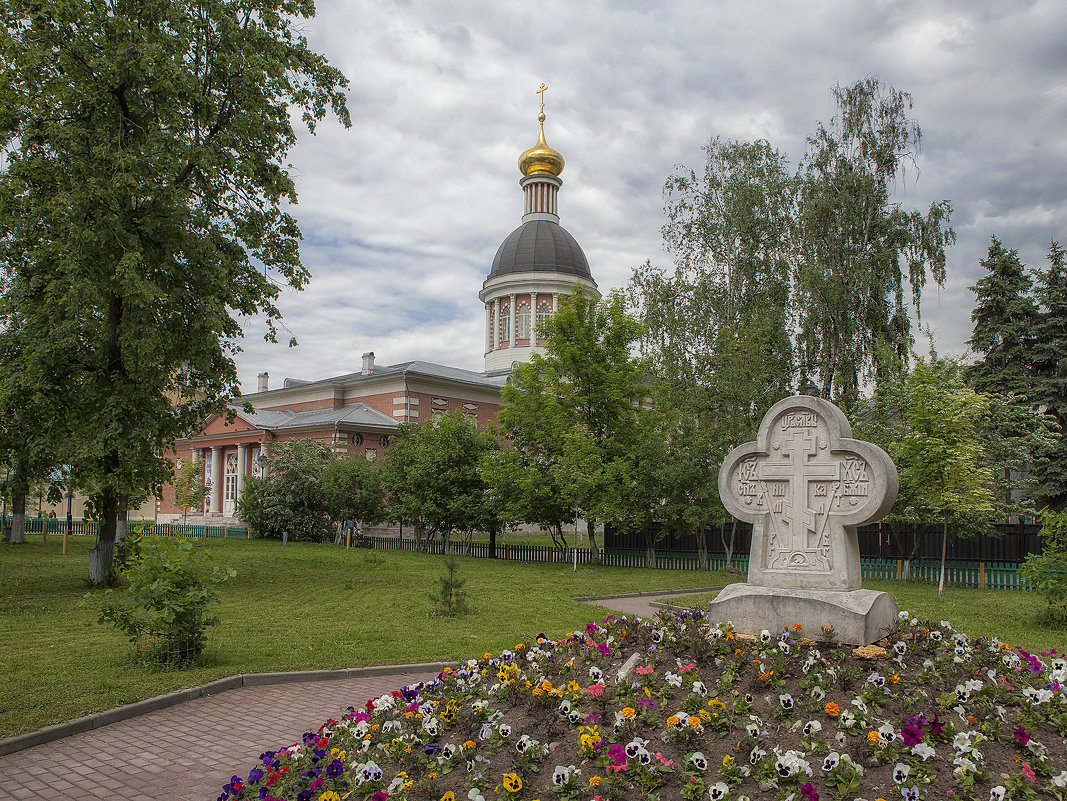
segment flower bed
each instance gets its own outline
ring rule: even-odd
[[[498,799],[778,799],[782,801],[968,799],[979,801],[1063,796],[1067,785],[1067,661],[1053,653],[1035,656],[995,640],[972,640],[950,628],[901,616],[897,629],[878,647],[854,649],[837,645],[828,630],[811,641],[798,629],[746,639],[735,635],[729,623],[708,624],[699,613],[671,612],[654,621],[612,616],[556,641],[541,637],[498,655],[487,654],[424,685],[408,687],[368,701],[288,747],[265,752],[246,778],[234,776],[218,798],[298,801],[393,800],[494,801]]]

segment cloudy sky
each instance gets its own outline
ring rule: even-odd
[[[947,283],[930,289],[921,308],[942,353],[964,353],[979,266],[993,233],[1032,266],[1042,265],[1050,238],[1067,241],[1067,3],[950,1],[776,2],[685,0],[663,4],[622,0],[504,2],[500,0],[319,0],[318,16],[304,26],[309,42],[350,78],[351,130],[327,122],[290,152],[301,200],[295,211],[305,236],[301,257],[315,276],[303,293],[287,292],[280,303],[285,325],[300,346],[264,344],[262,321],[249,319],[238,366],[245,391],[255,390],[257,372],[270,371],[272,388],[286,376],[314,379],[359,370],[361,353],[373,349],[380,364],[418,359],[482,370],[484,310],[476,297],[499,244],[521,221],[522,201],[516,158],[537,140],[538,84],[546,83],[546,140],[567,159],[559,199],[561,222],[582,244],[601,290],[624,286],[634,267],[646,261],[669,265],[661,244],[662,186],[676,165],[702,166],[702,146],[712,137],[767,140],[797,164],[814,125],[835,112],[829,88],[871,75],[910,94],[925,138],[917,178],[898,187],[896,199],[907,207],[926,208],[933,200],[950,199],[958,242],[950,252]]]

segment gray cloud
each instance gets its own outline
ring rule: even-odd
[[[797,164],[815,123],[834,113],[829,88],[870,75],[912,93],[925,140],[917,167],[896,198],[907,206],[922,208],[934,200],[951,199],[959,241],[950,253],[947,285],[927,290],[922,310],[942,352],[963,352],[970,330],[971,291],[992,233],[1033,266],[1041,266],[1050,237],[1067,237],[1064,124],[1067,119],[1066,6],[1058,2],[785,2],[571,3],[555,0],[538,3],[324,0],[306,30],[310,43],[350,78],[351,130],[327,123],[290,153],[301,197],[295,212],[306,236],[301,252],[314,277],[305,293],[286,293],[281,304],[286,326],[302,343],[296,349],[261,342],[262,322],[250,319],[238,366],[245,389],[253,388],[257,372],[315,378],[354,370],[364,349],[388,364],[416,357],[481,370],[484,313],[476,297],[498,244],[521,220],[516,157],[536,140],[537,85],[546,82],[547,139],[567,160],[560,200],[561,223],[582,243],[601,289],[624,285],[634,267],[646,260],[667,263],[660,241],[663,182],[678,163],[699,168],[708,138],[765,138]]]

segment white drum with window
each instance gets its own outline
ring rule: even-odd
[[[227,517],[233,517],[236,511],[238,455],[236,451],[231,451],[226,454],[224,465],[225,469],[224,480],[223,514]]]

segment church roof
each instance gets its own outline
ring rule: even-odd
[[[356,372],[313,381],[291,378],[285,378],[285,388],[327,383],[342,383],[379,378],[383,376],[409,374],[441,379],[484,387],[499,389],[506,381],[506,376],[488,376],[484,373],[432,363],[420,359],[387,366],[375,365],[373,372],[368,374]]]
[[[313,427],[336,426],[342,424],[349,425],[396,428],[396,420],[361,403],[355,403],[334,408],[320,409],[296,412],[284,409],[280,410],[266,409],[248,413],[238,406],[231,406],[239,418],[256,428],[275,431],[280,430]]]
[[[570,233],[555,222],[547,220],[529,220],[513,231],[503,242],[497,250],[489,277],[512,273],[532,271],[546,271],[566,273],[592,280],[589,265],[582,248]]]

